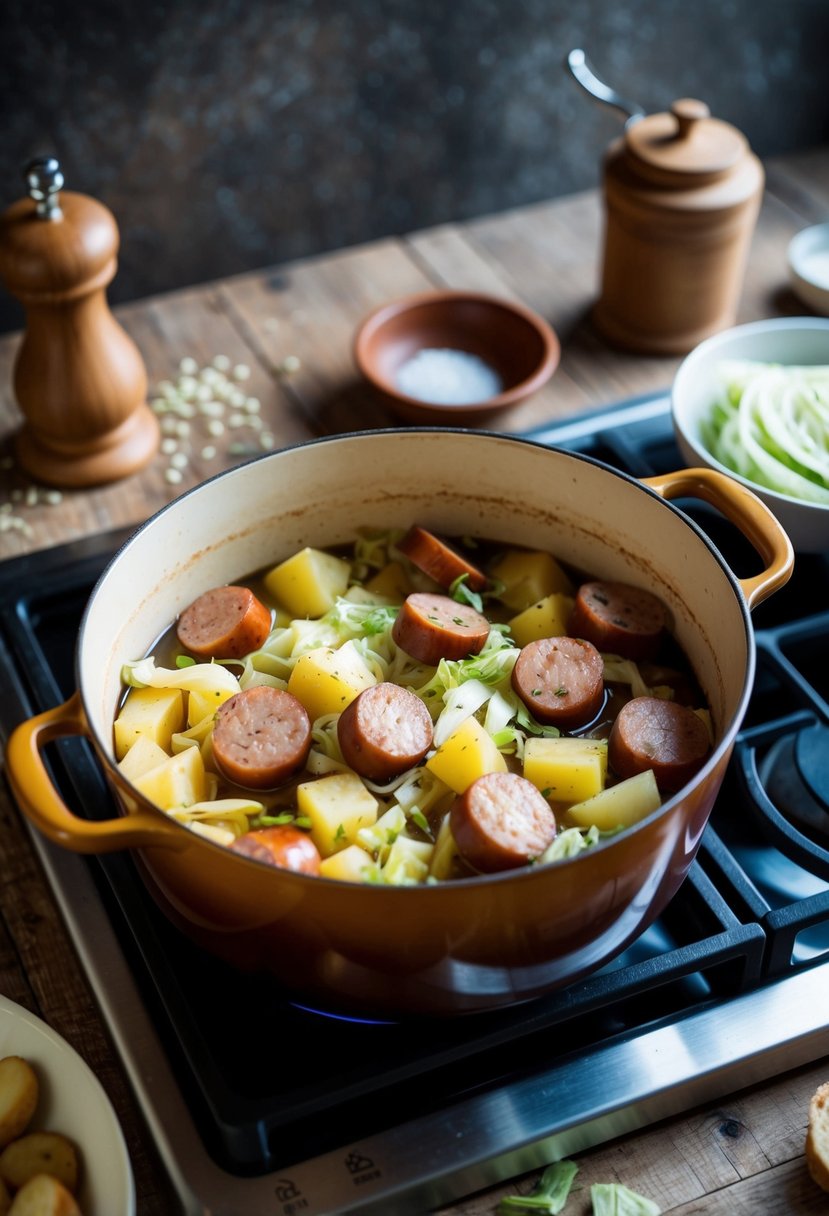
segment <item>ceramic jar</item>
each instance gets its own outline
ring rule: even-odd
[[[604,163],[605,226],[601,290],[593,315],[598,330],[614,345],[643,353],[679,354],[689,351],[703,339],[735,322],[750,244],[762,196],[765,172],[742,134],[730,124],[712,117],[704,102],[680,98],[667,113],[656,113],[628,122],[623,136],[610,145]]]

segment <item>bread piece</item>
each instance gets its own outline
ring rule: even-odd
[[[78,1176],[78,1153],[72,1141],[60,1133],[47,1131],[29,1132],[8,1144],[0,1155],[0,1176],[12,1190],[16,1190],[37,1174],[47,1174],[56,1178],[72,1193],[76,1188]]]
[[[813,1180],[823,1189],[829,1192],[829,1081],[820,1086],[811,1098],[809,1109],[807,1134],[805,1146],[805,1154],[808,1168]]]
[[[0,1060],[0,1149],[22,1134],[26,1129],[35,1111],[39,1094],[39,1085],[37,1076],[31,1065],[24,1059],[18,1056],[6,1056]]]
[[[34,1176],[25,1183],[14,1197],[8,1216],[82,1216],[81,1211],[72,1195],[57,1178],[44,1174]]]

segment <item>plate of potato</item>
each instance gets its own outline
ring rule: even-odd
[[[127,1149],[117,1117],[101,1084],[80,1055],[46,1023],[23,1008],[0,995],[0,1216],[135,1216],[136,1205],[134,1183]]]

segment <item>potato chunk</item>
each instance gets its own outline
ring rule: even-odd
[[[575,602],[573,598],[561,592],[556,592],[534,603],[508,622],[511,633],[517,645],[523,647],[531,642],[545,638],[567,636],[568,631],[567,626]]]
[[[335,772],[313,781],[301,783],[297,788],[297,805],[299,813],[311,822],[310,835],[322,858],[326,858],[356,843],[359,830],[376,822],[378,802],[355,773],[347,772]]]
[[[207,796],[207,785],[205,768],[200,749],[195,746],[189,746],[132,781],[135,787],[148,799],[163,810],[185,807],[204,800]]]
[[[594,825],[601,830],[609,830],[633,825],[661,806],[661,800],[652,769],[648,769],[615,785],[609,787],[592,797],[568,808],[567,818],[578,826],[587,827]]]
[[[544,598],[556,592],[572,594],[573,588],[570,578],[551,554],[543,551],[529,551],[514,550],[509,552],[493,567],[492,577],[505,585],[499,598],[506,606],[520,612]]]
[[[453,732],[427,761],[426,766],[431,772],[458,794],[463,793],[472,782],[486,773],[506,771],[507,767],[504,757],[498,750],[492,738],[474,716],[470,716]]]
[[[607,769],[607,741],[587,738],[562,736],[557,738],[537,737],[528,738],[524,747],[523,775],[548,798],[557,802],[582,802],[604,790]]]
[[[185,721],[183,695],[180,689],[144,687],[131,689],[114,723],[116,759],[121,760],[140,734],[146,736],[169,752],[171,735],[182,729]]]
[[[236,694],[229,688],[206,693],[191,690],[188,695],[187,718],[187,727],[193,727],[198,725],[207,717],[213,717],[221,705],[232,696]]]
[[[342,712],[360,692],[376,683],[376,679],[351,640],[338,648],[318,647],[303,654],[298,658],[288,681],[288,691],[304,705],[312,722],[322,715]]]
[[[385,597],[392,602],[400,605],[414,589],[408,576],[402,564],[398,562],[390,562],[368,580],[365,585],[367,590]]]
[[[371,858],[364,848],[357,845],[349,845],[344,849],[323,859],[320,864],[320,872],[322,876],[343,881],[358,882],[365,881],[364,871],[373,864]]]
[[[18,1056],[11,1055],[0,1059],[0,1147],[4,1146],[24,1132],[34,1114],[39,1094],[39,1084],[37,1075],[28,1061]]]
[[[46,1131],[29,1132],[9,1143],[0,1154],[0,1177],[13,1190],[17,1190],[37,1174],[47,1174],[58,1179],[70,1192],[74,1192],[78,1179],[78,1154],[73,1142],[61,1133]]]
[[[138,736],[123,758],[119,763],[118,767],[127,779],[134,783],[141,776],[162,764],[169,758],[168,753],[148,736]]]
[[[45,1174],[37,1174],[28,1180],[16,1193],[5,1216],[82,1216],[81,1210],[70,1191],[56,1178]]]
[[[318,549],[307,547],[272,569],[263,579],[269,594],[279,601],[293,617],[320,617],[332,607],[337,597],[343,595],[348,585],[351,569],[349,562]]]

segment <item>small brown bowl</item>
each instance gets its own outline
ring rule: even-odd
[[[409,296],[377,308],[362,322],[355,335],[354,356],[359,371],[379,392],[393,411],[408,421],[450,424],[473,421],[518,405],[543,386],[552,375],[560,359],[560,342],[551,327],[530,309],[505,299],[467,291],[441,290]],[[401,367],[421,350],[447,350],[462,351],[483,361],[500,379],[502,390],[481,400],[459,403],[422,400],[401,390],[396,382]]]

